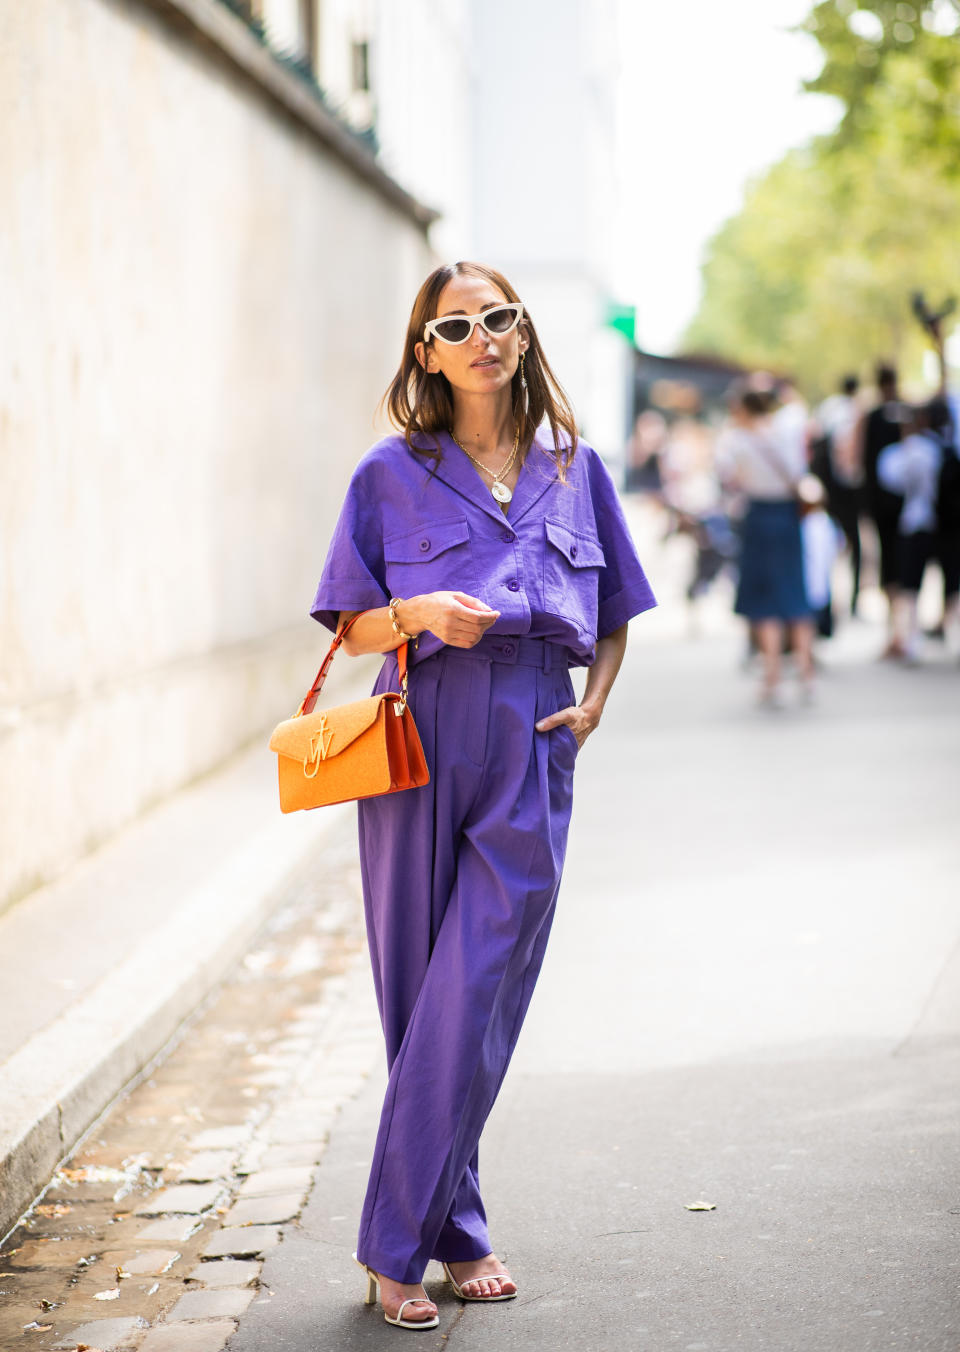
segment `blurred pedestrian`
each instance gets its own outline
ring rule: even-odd
[[[803,696],[810,698],[814,689],[813,622],[804,583],[801,533],[796,491],[806,469],[806,437],[799,434],[797,417],[791,413],[791,424],[782,419],[778,436],[771,414],[771,399],[763,391],[736,387],[730,400],[730,421],[718,441],[718,465],[725,485],[746,496],[747,506],[742,525],[740,573],[734,611],[750,621],[763,662],[763,676],[759,696],[761,704],[774,708],[781,705],[781,666],[786,629],[798,668]],[[791,435],[784,435],[784,426],[790,426]]]
[[[802,464],[805,473],[809,465],[810,417],[807,404],[791,379],[782,378],[774,382],[770,426],[775,444],[781,446],[786,464]]]
[[[856,614],[859,595],[862,554],[859,521],[863,503],[863,469],[858,462],[856,436],[862,410],[858,396],[859,378],[853,374],[844,377],[837,392],[827,397],[816,410],[814,422],[817,436],[822,438],[824,450],[823,464],[818,472],[823,481],[830,514],[842,530],[849,548],[852,579],[850,599],[850,614]]]
[[[653,498],[660,498],[662,493],[661,460],[667,440],[667,426],[665,417],[656,409],[648,408],[639,414],[635,422],[633,432],[628,441],[626,455],[625,487],[627,491],[643,493]]]
[[[437,1310],[420,1285],[428,1260],[440,1260],[461,1299],[492,1302],[515,1298],[518,1288],[492,1250],[478,1179],[478,1141],[502,1082],[543,960],[564,859],[577,752],[596,727],[625,652],[628,619],[655,604],[609,473],[593,448],[578,438],[575,418],[547,363],[530,315],[504,276],[481,264],[463,262],[434,269],[421,288],[412,308],[399,367],[387,395],[390,417],[401,432],[381,439],[362,459],[351,480],[311,612],[333,630],[358,615],[343,643],[349,653],[387,653],[374,692],[397,690],[399,646],[408,643],[409,697],[431,775],[427,786],[359,801],[360,853],[368,938],[390,1072],[361,1221],[357,1256],[368,1277],[368,1301],[379,1291],[387,1322],[413,1328],[436,1327]],[[569,672],[570,665],[589,666],[583,698],[577,704]]]
[[[730,566],[738,551],[738,540],[730,521],[717,473],[715,459],[715,437],[705,424],[686,418],[677,421],[671,429],[664,460],[664,502],[670,514],[670,526],[666,535],[686,535],[693,543],[695,549],[686,595],[691,605],[690,618],[695,619],[694,605],[710,588],[723,571]]]
[[[907,435],[882,450],[877,461],[878,480],[885,489],[900,496],[903,504],[898,519],[898,559],[894,633],[888,653],[914,663],[919,659],[921,642],[918,618],[918,598],[927,566],[934,559],[937,547],[937,501],[944,450],[937,428],[942,425],[945,406],[941,399],[914,408],[906,425]],[[945,609],[955,611],[960,583],[960,571],[944,573]]]
[[[960,501],[960,396],[945,393],[940,398],[933,416],[934,427],[942,446],[942,458],[938,484],[936,510],[937,518],[935,556],[940,564],[943,576],[943,613],[939,635],[957,647],[960,643]]]
[[[944,321],[956,310],[956,300],[950,297],[938,312],[930,308],[921,292],[913,297],[914,312],[933,344],[939,373],[938,391],[931,405],[931,431],[936,435],[942,450],[935,507],[936,531],[933,556],[940,565],[943,584],[942,609],[939,621],[926,631],[927,636],[947,641],[957,618],[957,592],[960,581],[960,458],[960,400],[949,388]]]
[[[695,547],[695,554],[690,578],[686,590],[687,599],[691,607],[709,591],[715,581],[726,571],[731,570],[739,552],[739,540],[727,514],[719,506],[696,515],[678,517],[677,532],[690,535]]]
[[[899,555],[899,536],[898,525],[903,505],[902,495],[889,489],[879,479],[877,466],[880,454],[888,446],[901,439],[907,414],[899,395],[897,371],[894,367],[884,364],[877,367],[876,379],[879,401],[860,421],[856,432],[854,462],[862,468],[866,511],[875,526],[879,550],[879,581],[888,601],[887,628],[887,642],[883,655],[889,657],[900,656],[900,645],[897,637],[894,611],[898,587]]]
[[[832,585],[833,569],[844,543],[843,532],[827,510],[827,498],[822,481],[811,473],[801,478],[797,492],[800,504],[801,532],[805,592],[813,614],[816,632],[822,638],[832,638],[834,628]]]

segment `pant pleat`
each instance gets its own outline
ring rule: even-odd
[[[478,1178],[478,1141],[508,1066],[541,967],[558,891],[572,799],[573,750],[566,734],[537,733],[533,723],[573,699],[568,673],[488,662],[443,650],[413,670],[411,704],[432,773],[429,786],[359,803],[361,861],[369,941],[390,1072],[361,1222],[357,1256],[394,1280],[418,1282],[430,1257],[453,1261],[482,1256],[491,1250]],[[377,686],[386,690],[394,678],[387,663]]]

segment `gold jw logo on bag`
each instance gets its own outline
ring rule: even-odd
[[[330,744],[333,738],[333,731],[328,728],[326,714],[321,714],[317,731],[310,739],[308,754],[304,757],[303,770],[305,777],[314,778],[318,772],[321,761],[326,759]]]

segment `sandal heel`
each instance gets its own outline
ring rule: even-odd
[[[363,1271],[367,1279],[367,1287],[364,1302],[367,1305],[371,1305],[376,1304],[379,1290],[379,1284],[375,1273],[368,1267],[359,1260],[355,1252],[352,1256],[354,1260]]]
[[[394,1326],[412,1330],[430,1329],[439,1326],[439,1316],[435,1315],[430,1319],[420,1321],[404,1319],[403,1312],[407,1305],[430,1303],[424,1298],[409,1298],[401,1303],[397,1317],[392,1317],[384,1311],[385,1322]],[[376,1273],[359,1259],[355,1252],[352,1256],[363,1271],[367,1279],[366,1295],[364,1303],[368,1306],[376,1304],[379,1296],[379,1279]]]

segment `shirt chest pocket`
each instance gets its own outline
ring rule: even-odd
[[[476,595],[478,588],[478,578],[471,545],[469,526],[465,516],[430,522],[405,533],[395,534],[384,540],[384,555],[387,585],[392,596],[408,597],[438,590],[456,590]]]
[[[575,529],[556,519],[547,517],[544,522],[545,531],[543,589],[545,609],[549,613],[571,621],[582,631],[595,638],[597,626],[599,576],[605,562],[604,552],[596,535],[580,529]]]

